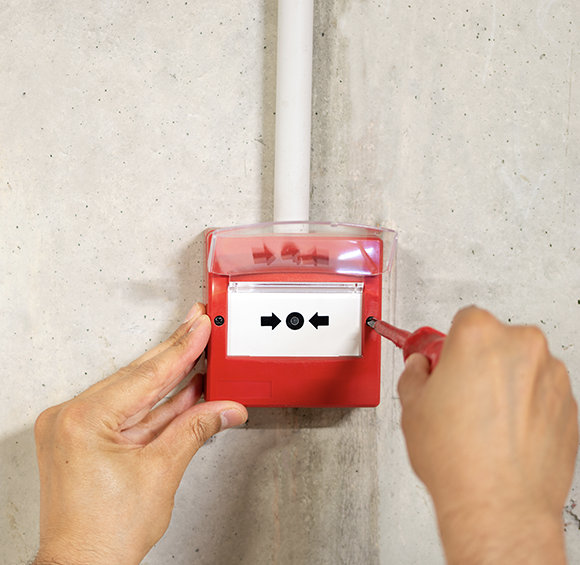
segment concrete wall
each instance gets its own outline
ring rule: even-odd
[[[0,553],[7,564],[27,563],[36,554],[38,498],[32,423],[43,408],[71,397],[165,338],[202,293],[202,232],[204,228],[267,221],[272,218],[276,2],[75,0],[3,0],[0,5],[0,345],[2,358],[0,408]],[[538,324],[547,334],[553,351],[567,363],[577,392],[580,385],[579,98],[580,5],[572,0],[481,2],[446,1],[316,0],[311,218],[387,226],[401,233],[396,272],[386,284],[385,315],[409,329],[427,323],[446,331],[455,310],[473,302],[488,308],[506,322]],[[408,466],[400,429],[395,383],[403,363],[385,343],[382,404],[375,410],[251,410],[249,426],[216,436],[199,452],[183,480],[171,528],[144,564],[403,564],[443,562],[429,497]],[[580,521],[572,509],[580,483],[577,475],[565,515],[570,556],[580,560]]]

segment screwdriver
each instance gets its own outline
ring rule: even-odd
[[[419,353],[427,357],[430,363],[430,372],[434,369],[438,361],[446,335],[430,327],[422,327],[413,332],[406,331],[370,316],[366,319],[366,324],[378,333],[392,342],[399,348],[403,349],[403,356],[405,360],[413,353]]]

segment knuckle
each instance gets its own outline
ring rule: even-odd
[[[44,434],[48,432],[54,420],[55,416],[58,412],[58,407],[51,407],[41,412],[36,419],[34,426],[34,435],[37,440],[42,438]]]
[[[171,346],[173,349],[177,351],[180,355],[186,352],[187,350],[189,345],[187,339],[181,338],[181,336],[179,340],[178,338]],[[185,335],[189,335],[191,334],[187,334]]]
[[[571,386],[570,379],[567,369],[563,362],[557,359],[553,360],[555,368],[554,371],[555,374],[553,379],[554,385],[560,391],[560,395],[568,399],[574,403],[576,402],[573,395]]]
[[[183,337],[185,338],[180,339],[172,345],[171,349],[175,352],[176,356],[181,359],[186,356],[190,357],[192,352],[189,351],[191,347],[191,343],[187,337]],[[185,334],[190,337],[193,334]]]
[[[91,420],[92,406],[88,403],[82,400],[79,400],[67,405],[61,409],[56,417],[55,422],[56,427],[55,432],[61,437],[74,439],[82,435],[87,422]]]
[[[547,340],[543,332],[536,326],[528,326],[523,329],[525,339],[529,346],[535,351],[543,353],[548,351],[548,345]]]
[[[206,440],[210,437],[210,435],[207,430],[207,427],[205,423],[201,421],[196,421],[191,427],[191,437],[194,445],[196,445],[199,447],[204,444]]]
[[[555,367],[555,371],[561,381],[562,381],[566,384],[569,389],[570,387],[570,383],[568,371],[566,365],[560,360],[556,358],[553,358],[554,365]]]
[[[454,324],[456,323],[468,327],[472,325],[476,327],[492,322],[497,322],[496,318],[489,312],[475,306],[469,306],[458,311],[454,318]]]
[[[219,431],[220,426],[217,421],[217,418],[213,418],[206,415],[201,415],[193,421],[191,427],[191,437],[194,444],[200,447],[213,435]]]
[[[183,330],[180,328],[174,332],[166,341],[165,339],[164,345],[168,347],[172,347],[179,343],[180,340],[183,335]]]
[[[524,353],[531,363],[536,364],[542,364],[551,357],[549,351],[547,339],[541,330],[535,326],[527,326],[520,329],[521,346]],[[562,363],[562,367],[565,372],[565,368]]]
[[[135,368],[140,365],[135,361],[133,361],[133,362],[127,365],[122,367],[115,372],[115,374],[110,376],[113,377],[120,378],[124,376],[135,369]]]
[[[573,396],[567,369],[564,364],[559,360],[552,357],[544,367],[543,372],[543,385],[541,389],[545,404],[550,406],[552,413],[561,413],[570,409],[574,410],[575,400]]]
[[[472,306],[459,311],[456,315],[454,319],[451,331],[456,335],[458,339],[468,342],[478,342],[489,339],[489,337],[497,331],[501,324],[493,315],[486,311]]]
[[[141,364],[133,371],[135,378],[146,381],[156,380],[160,377],[162,372],[159,363],[155,357],[146,361]]]

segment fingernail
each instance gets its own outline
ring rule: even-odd
[[[238,410],[234,409],[229,409],[221,413],[221,421],[222,423],[220,431],[226,430],[226,429],[238,426],[244,423],[246,420],[245,416]]]
[[[186,323],[198,316],[202,309],[200,303],[196,303],[191,309],[188,313],[183,323]]]
[[[196,330],[204,321],[209,320],[208,316],[204,314],[197,318],[194,323],[190,329],[188,333],[190,333]]]

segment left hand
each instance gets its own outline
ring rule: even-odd
[[[247,411],[241,404],[228,401],[197,403],[202,392],[202,376],[197,374],[186,387],[164,404],[153,408],[189,374],[208,342],[212,324],[201,305],[196,305],[186,320],[168,340],[106,379],[94,385],[74,399],[44,411],[38,418],[35,428],[41,487],[40,548],[35,564],[51,563],[105,565],[137,565],[165,532],[169,524],[177,488],[192,457],[208,438],[224,429],[241,424],[247,419]]]

